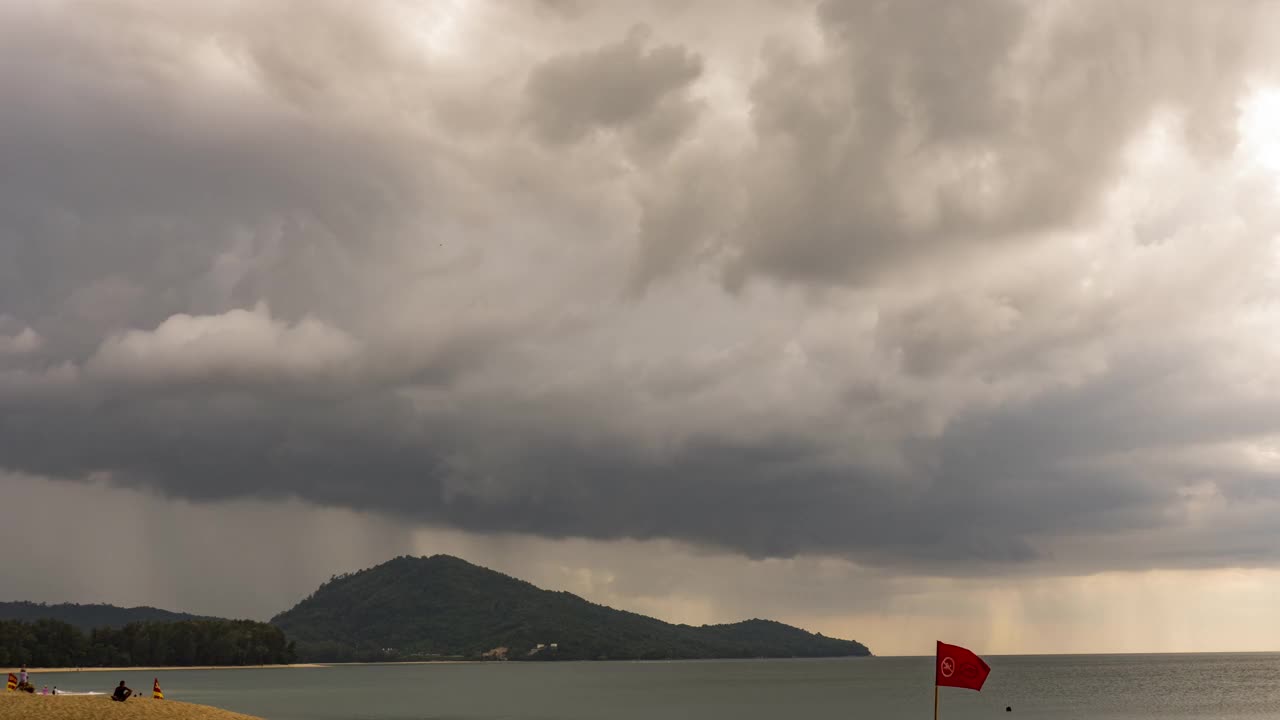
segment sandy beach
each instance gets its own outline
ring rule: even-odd
[[[235,713],[216,708],[177,701],[134,697],[124,703],[112,702],[108,696],[49,696],[10,692],[0,692],[0,716],[8,720],[96,720],[119,719],[190,720],[262,720],[251,716]]]

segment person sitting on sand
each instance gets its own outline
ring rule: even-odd
[[[58,691],[57,686],[54,686],[51,693],[53,695],[57,695],[58,693]]]
[[[46,684],[42,689],[41,694],[44,695],[49,695],[49,688]]]
[[[115,689],[111,699],[115,701],[125,702],[133,693],[133,691],[125,685],[125,681],[121,680],[119,684]]]

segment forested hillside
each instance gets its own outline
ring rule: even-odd
[[[373,568],[334,578],[292,609],[271,620],[296,642],[300,659],[313,661],[400,660],[446,657],[480,658],[486,655],[526,660],[586,659],[669,659],[775,657],[824,657],[869,655],[867,648],[857,642],[828,638],[772,621],[754,620],[739,623],[696,627],[671,624],[652,618],[595,604],[566,592],[553,592],[449,556],[425,558],[400,557]]]
[[[24,602],[0,602],[0,620],[14,620],[33,621],[43,619],[51,619],[68,623],[86,632],[95,628],[108,627],[119,628],[133,622],[160,621],[172,622],[176,621],[202,619],[198,616],[143,606],[127,608],[104,604],[76,604],[70,603],[52,604]]]

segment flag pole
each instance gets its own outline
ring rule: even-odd
[[[939,698],[939,690],[937,685],[935,684],[934,712],[934,720],[938,720],[939,710],[938,704]]]

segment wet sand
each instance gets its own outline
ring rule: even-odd
[[[46,696],[0,690],[0,716],[6,720],[131,720],[135,718],[146,720],[262,720],[256,717],[231,712],[212,707],[169,700],[153,700],[147,697],[134,697],[123,703],[113,702],[109,696]]]

